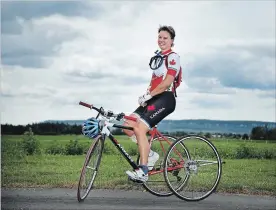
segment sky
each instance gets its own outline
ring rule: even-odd
[[[130,114],[138,107],[138,97],[144,94],[149,84],[152,72],[148,65],[150,59],[158,48],[157,41],[159,25],[172,25],[176,32],[174,51],[179,54],[183,73],[183,81],[178,90],[176,110],[165,119],[202,119],[276,121],[275,31],[275,1],[116,1],[1,1],[1,123],[18,124],[36,123],[46,120],[84,120],[97,114],[93,111],[78,105],[80,100],[108,110]]]

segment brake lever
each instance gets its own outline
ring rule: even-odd
[[[104,112],[104,116],[109,118],[114,116],[114,113],[113,112],[108,110],[109,111]]]
[[[122,120],[125,115],[124,113],[119,113],[116,118],[117,122],[118,121]]]

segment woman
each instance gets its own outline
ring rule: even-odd
[[[176,103],[173,84],[175,78],[178,74],[180,70],[180,58],[172,49],[175,36],[175,30],[170,26],[161,26],[158,30],[158,45],[161,51],[157,55],[152,58],[152,61],[158,64],[157,60],[161,57],[162,62],[159,63],[160,65],[154,68],[150,85],[145,95],[139,97],[138,102],[140,106],[129,116],[137,117],[140,119],[136,122],[130,121],[126,121],[124,125],[134,127],[133,131],[125,130],[124,131],[133,141],[138,143],[140,158],[140,162],[139,169],[134,171],[127,171],[129,178],[136,181],[140,181],[144,182],[148,180],[148,171],[152,169],[154,164],[159,159],[159,155],[151,150],[149,146],[148,140],[146,135],[148,131],[175,110]]]

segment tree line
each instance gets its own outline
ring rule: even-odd
[[[22,135],[27,130],[31,128],[35,135],[58,135],[73,134],[77,135],[82,133],[81,125],[73,124],[74,125],[56,122],[55,123],[49,122],[43,123],[36,123],[25,125],[1,124],[1,135]],[[208,138],[217,137],[234,138],[238,139],[269,140],[276,140],[276,128],[270,128],[266,126],[256,126],[258,127],[253,127],[250,134],[244,134],[222,133],[224,134],[216,133],[217,134],[205,133],[200,132],[196,134],[199,134],[205,136]],[[184,131],[178,131],[174,132],[162,132],[176,136],[183,136],[189,134],[191,134]],[[113,129],[112,132],[115,135],[125,135],[121,129]]]
[[[73,124],[73,125],[62,123],[54,123],[46,122],[44,123],[36,123],[24,125],[1,124],[1,134],[4,135],[20,135],[24,134],[24,132],[30,128],[35,135],[55,135],[70,134],[74,134],[79,135],[82,131],[81,125]]]

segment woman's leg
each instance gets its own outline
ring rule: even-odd
[[[148,180],[148,167],[147,165],[149,152],[149,148],[150,148],[148,140],[146,134],[148,132],[149,128],[143,121],[139,120],[139,121],[134,128],[134,132],[137,138],[139,151],[140,155],[140,160],[139,169],[137,169],[134,171],[126,171],[127,175],[133,180],[140,181],[144,182]]]
[[[149,130],[149,128],[146,124],[141,121],[139,121],[134,128],[134,132],[136,136],[138,144],[140,157],[140,165],[142,165],[146,166],[148,161],[148,157],[150,149],[150,147],[147,136],[146,135]]]

